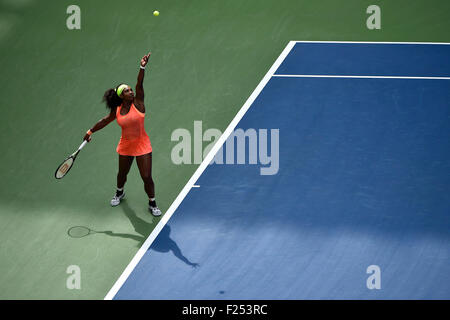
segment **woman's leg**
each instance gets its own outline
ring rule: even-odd
[[[117,176],[117,188],[121,190],[124,186],[127,179],[127,174],[128,174],[132,164],[134,157],[132,156],[127,156],[119,155],[119,170]]]
[[[119,155],[119,170],[117,176],[117,188],[116,192],[111,201],[111,206],[115,206],[119,205],[121,200],[125,196],[123,188],[127,179],[127,175],[131,167],[134,157],[130,156],[127,156]]]
[[[139,169],[139,171],[144,183],[144,188],[150,200],[155,198],[155,188],[154,183],[152,177],[152,153],[149,153],[144,155],[136,157],[136,161]]]
[[[162,213],[161,210],[157,207],[155,199],[155,188],[154,183],[152,177],[152,154],[150,153],[140,156],[136,157],[136,161],[142,178],[144,182],[144,187],[147,194],[149,198],[149,209],[154,216],[161,216]]]

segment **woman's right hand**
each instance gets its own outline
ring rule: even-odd
[[[92,138],[91,139],[91,134],[90,136],[87,132],[83,139],[83,141],[85,141],[90,142]]]

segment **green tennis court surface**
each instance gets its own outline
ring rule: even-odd
[[[120,134],[120,128],[115,122],[94,135],[92,141],[81,152],[67,177],[58,182],[53,176],[56,166],[78,147],[86,130],[107,113],[100,101],[105,90],[121,82],[134,86],[140,58],[151,49],[152,54],[144,83],[147,110],[146,128],[153,145],[153,169],[158,205],[165,212],[196,169],[197,164],[176,166],[171,160],[171,133],[178,128],[193,129],[194,120],[202,120],[204,130],[210,128],[225,129],[289,40],[405,41],[448,42],[450,3],[446,1],[377,1],[382,13],[382,29],[370,30],[366,27],[367,9],[372,1],[205,1],[76,1],[81,10],[81,30],[70,30],[66,27],[67,9],[72,1],[1,0],[0,5],[0,54],[2,105],[0,123],[1,166],[0,209],[0,299],[102,299],[120,275],[160,219],[152,217],[147,210],[147,199],[136,165],[132,167],[126,186],[126,202],[113,209],[108,205],[115,188],[118,163],[115,150]],[[67,289],[68,267],[79,266],[81,273],[81,289]],[[97,232],[81,237],[71,237],[67,231],[74,226],[83,226]],[[160,17],[153,17],[152,11],[160,10]]]

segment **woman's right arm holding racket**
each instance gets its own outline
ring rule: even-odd
[[[91,134],[95,132],[100,130],[110,123],[115,120],[116,116],[115,111],[111,111],[109,115],[106,116],[101,119],[89,130],[88,131],[84,137],[83,140],[90,142],[91,138]]]

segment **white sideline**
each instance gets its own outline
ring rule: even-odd
[[[296,43],[295,41],[290,41],[272,66],[263,78],[250,96],[241,108],[217,142],[207,155],[175,200],[139,250],[110,290],[105,297],[104,300],[112,300],[141,259],[175,211],[203,172],[229,136],[233,131],[239,122],[275,72],[284,60]]]

